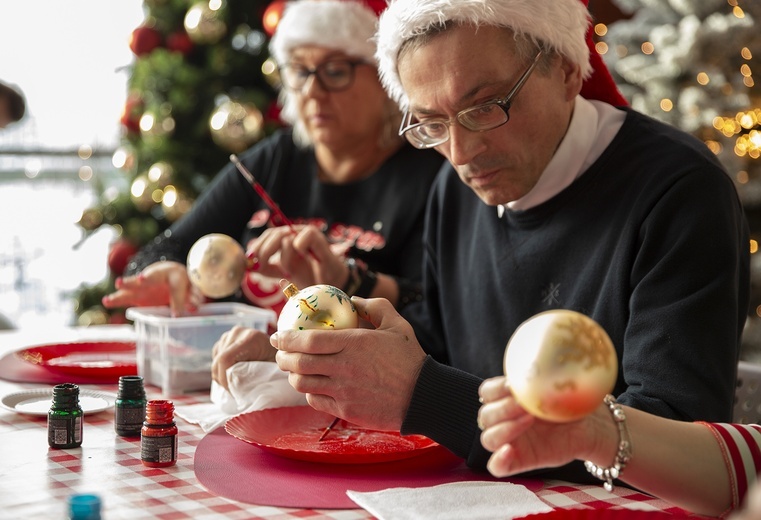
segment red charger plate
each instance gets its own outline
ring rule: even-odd
[[[96,342],[78,342],[40,345],[17,351],[16,356],[23,361],[43,368],[53,373],[71,376],[81,376],[100,379],[114,379],[124,375],[137,375],[136,354],[136,343],[132,342],[111,341],[107,342],[98,341]]]
[[[360,427],[342,420],[337,423],[322,441],[318,440],[324,430],[335,419],[331,415],[306,406],[264,409],[239,415],[228,420],[224,428],[229,434],[264,450],[284,457],[305,461],[338,464],[360,464],[386,462],[411,458],[437,448],[438,444],[424,436],[418,435],[403,436],[398,432],[374,430]]]
[[[686,514],[674,514],[663,511],[631,510],[623,508],[611,508],[607,509],[557,509],[550,512],[528,515],[520,518],[519,520],[673,520],[681,518],[686,518]]]

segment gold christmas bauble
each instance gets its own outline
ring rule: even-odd
[[[224,2],[211,0],[201,0],[190,7],[184,19],[184,26],[187,33],[191,40],[197,44],[213,44],[218,42],[227,31],[227,27],[223,15]]]
[[[246,263],[245,254],[241,245],[229,236],[217,233],[213,233],[204,236],[194,243],[188,254],[186,266],[191,283],[199,289],[203,295],[215,299],[227,297],[235,293],[238,289],[245,273]]]
[[[145,212],[150,210],[156,203],[155,197],[156,186],[152,184],[148,178],[147,174],[139,174],[133,181],[130,187],[130,193],[131,199],[135,206],[141,211]]]
[[[567,422],[577,420],[592,412],[613,389],[617,378],[618,366],[616,351],[607,333],[598,323],[583,314],[568,310],[552,310],[537,314],[520,325],[509,340],[504,357],[504,367],[507,383],[518,403],[532,415],[552,422]]]
[[[342,290],[330,285],[324,284],[313,285],[300,290],[290,283],[283,291],[288,298],[279,316],[277,327],[278,331],[285,330],[321,329],[333,330],[358,327],[358,317],[356,309],[349,296]]]
[[[264,119],[260,110],[253,104],[229,100],[220,104],[211,116],[209,123],[212,139],[216,144],[231,152],[239,153],[245,150],[264,136]]]

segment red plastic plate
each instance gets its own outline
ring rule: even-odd
[[[341,419],[322,441],[318,440],[327,426],[333,421],[334,417],[307,406],[273,408],[246,413],[229,419],[225,425],[226,431],[233,436],[269,452],[288,458],[307,461],[340,464],[360,464],[386,462],[415,457],[438,447],[437,443],[421,435],[402,436],[399,432],[373,430],[356,426]]]
[[[609,509],[557,509],[550,512],[528,515],[523,517],[519,520],[673,520],[681,518],[686,518],[686,515],[674,514],[661,511],[629,510],[621,508],[613,508]]]
[[[38,345],[18,351],[16,355],[25,362],[36,365],[54,373],[75,376],[82,376],[90,378],[114,379],[124,375],[137,375],[136,354],[136,346],[134,342],[121,342],[117,341],[101,342],[95,342],[80,342]]]

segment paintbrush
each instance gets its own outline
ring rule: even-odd
[[[266,191],[256,180],[249,170],[243,165],[235,154],[231,154],[230,159],[235,165],[239,171],[247,180],[269,208],[278,216],[283,224],[288,226],[295,232],[293,224],[282,211],[277,204],[269,195]]]
[[[337,417],[329,424],[331,425],[327,426],[321,435],[318,440],[318,442],[323,440],[337,423],[340,419]]]

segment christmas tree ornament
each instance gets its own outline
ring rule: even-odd
[[[263,62],[261,69],[264,77],[268,84],[274,88],[280,88],[281,84],[282,84],[280,76],[278,67],[276,61],[271,57]]]
[[[151,52],[162,44],[162,34],[153,27],[143,25],[133,30],[129,39],[129,47],[136,56],[141,57],[150,54]]]
[[[159,111],[149,110],[143,113],[140,119],[139,125],[141,134],[144,138],[152,139],[165,138],[172,135],[176,125],[175,121],[171,115],[171,108],[167,109],[163,107]]]
[[[174,52],[178,52],[184,56],[188,56],[194,49],[194,43],[188,34],[183,30],[179,30],[172,33],[167,36],[165,45],[167,49]]]
[[[119,238],[110,244],[107,259],[107,263],[111,274],[115,277],[121,276],[132,257],[137,253],[139,248],[130,240],[123,238]]]
[[[257,107],[250,103],[227,100],[219,105],[212,115],[209,124],[212,138],[215,143],[228,151],[238,153],[244,151],[264,136],[264,117]]]
[[[358,315],[355,307],[349,296],[342,290],[330,285],[324,284],[313,285],[300,290],[294,284],[287,284],[283,291],[288,299],[285,304],[278,318],[277,331],[288,330],[321,329],[333,330],[353,328],[358,327]]]
[[[136,164],[135,151],[131,146],[119,146],[114,152],[112,156],[112,165],[116,168],[128,172],[132,170]]]
[[[164,195],[162,199],[162,209],[168,221],[173,222],[177,220],[191,209],[194,200],[183,191],[179,190],[172,186],[168,186],[164,191]]]
[[[229,236],[217,233],[213,233],[204,236],[194,243],[188,254],[186,264],[189,278],[192,284],[198,288],[204,296],[217,299],[227,297],[235,293],[238,289],[245,273],[246,267],[246,260],[245,253],[241,245]]]
[[[227,32],[227,28],[223,14],[224,3],[218,0],[203,0],[193,4],[187,12],[184,21],[185,30],[192,41],[197,44],[206,45],[217,43]]]
[[[147,174],[139,174],[133,181],[130,188],[130,196],[133,203],[139,210],[144,212],[149,210],[157,203],[153,195],[154,189],[148,178]]]
[[[273,36],[282,17],[287,2],[283,0],[276,0],[268,5],[264,12],[262,22],[263,27],[266,33],[269,37]]]
[[[618,372],[617,354],[609,337],[602,327],[586,315],[571,310],[552,310],[537,314],[520,325],[509,340],[504,357],[504,369],[511,392],[520,405],[534,416],[553,422],[567,422],[577,420],[589,414],[599,406],[605,396],[613,390]]]
[[[171,183],[174,175],[174,169],[171,164],[165,161],[160,161],[153,164],[148,171],[148,178],[150,182],[161,188],[164,188]]]
[[[120,122],[129,134],[137,134],[140,132],[140,128],[139,124],[144,108],[142,97],[138,94],[134,93],[130,93],[127,97],[122,113],[120,117]]]

